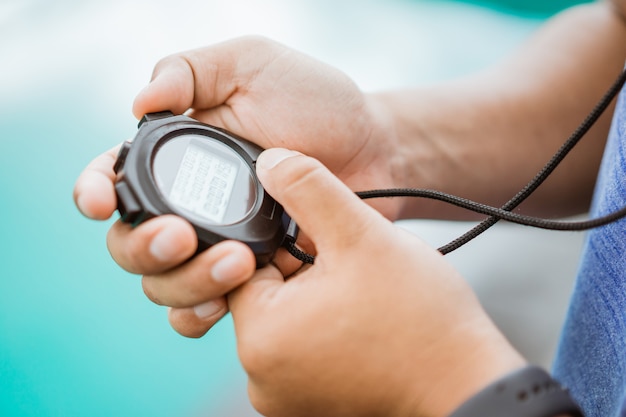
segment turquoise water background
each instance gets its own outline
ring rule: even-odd
[[[93,157],[134,134],[137,124],[130,112],[133,96],[145,85],[157,60],[167,54],[250,33],[266,35],[295,47],[343,69],[366,90],[437,81],[477,69],[501,57],[534,30],[551,10],[517,10],[523,17],[495,12],[478,6],[438,1],[266,1],[262,6],[252,1],[156,1],[6,1],[0,4],[0,335],[0,417],[55,416],[236,416],[239,403],[245,403],[245,377],[237,361],[231,317],[223,319],[210,334],[199,340],[183,339],[168,327],[165,310],[150,303],[143,295],[139,278],[119,269],[108,256],[104,239],[110,222],[93,222],[82,217],[73,206],[72,189],[77,175]]]

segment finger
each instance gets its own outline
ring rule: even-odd
[[[197,248],[197,236],[192,226],[180,217],[172,215],[164,215],[145,222],[135,227],[119,221],[112,226],[107,236],[107,245],[114,260],[123,268],[131,273],[142,274],[150,274],[159,273],[172,268],[192,256]]]
[[[248,37],[234,40],[169,56],[161,60],[155,67],[151,83],[138,94],[133,105],[133,112],[138,119],[146,113],[167,110],[180,114],[191,108],[200,109],[208,109],[224,104],[241,87],[253,77],[244,74],[257,71],[263,64],[268,54],[258,54],[255,47],[270,45],[268,41]],[[251,51],[253,57],[258,57],[258,62],[242,65],[240,56]]]
[[[142,282],[145,294],[155,303],[175,307],[192,307],[223,296],[253,276],[256,266],[254,254],[248,246],[240,242],[234,241],[225,241],[215,245],[187,262],[174,269],[158,274],[144,276]]]
[[[170,308],[168,311],[168,317],[170,324],[174,330],[185,337],[196,338],[202,337],[208,331],[223,317],[229,312],[225,297],[221,297],[190,308]]]
[[[256,270],[252,278],[242,285],[227,294],[228,305],[233,317],[238,334],[245,334],[246,332],[242,327],[249,323],[254,323],[254,320],[249,320],[249,318],[257,316],[261,313],[262,309],[267,307],[272,301],[279,290],[285,284],[284,277],[280,270],[274,265],[270,264],[258,270]]]
[[[279,270],[285,279],[289,278],[301,270],[305,266],[302,261],[297,259],[284,248],[280,248],[276,253],[272,260],[272,264]]]
[[[324,251],[321,246],[332,245],[334,249],[352,245],[360,240],[362,235],[376,219],[383,217],[363,202],[346,186],[318,161],[293,151],[277,148],[265,151],[258,158],[256,168],[258,176],[267,192],[279,202],[313,242],[319,254],[323,255]]]
[[[196,81],[194,75],[194,71],[189,62],[182,54],[168,57],[160,61],[155,68],[151,82],[139,93],[135,99],[133,106],[133,113],[139,119],[146,113],[161,111],[170,110],[176,114],[181,114],[191,107],[194,99],[194,89]]]
[[[112,215],[116,208],[117,202],[114,185],[116,175],[113,169],[119,150],[119,145],[93,159],[79,176],[75,184],[73,192],[73,196],[76,206],[82,214],[89,218],[99,220],[106,220]]]

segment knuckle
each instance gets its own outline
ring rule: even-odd
[[[207,300],[221,297],[230,288],[223,288],[219,285],[216,285],[210,277],[210,273],[213,263],[206,259],[206,256],[200,255],[183,265],[179,271],[177,279],[178,283],[176,290],[171,292],[170,296],[181,306],[192,306]]]
[[[261,48],[272,48],[279,44],[278,43],[264,36],[255,34],[246,35],[239,37],[237,41],[241,43],[250,47]]]
[[[157,305],[164,305],[160,299],[156,294],[154,290],[154,287],[152,278],[148,276],[143,276],[141,282],[143,291],[147,298]]]
[[[305,189],[311,184],[318,182],[323,176],[325,169],[321,163],[311,158],[297,158],[299,161],[289,161],[291,162],[296,162],[288,168],[290,168],[288,174],[280,176],[280,181],[283,183],[279,186],[285,190],[285,195],[290,195],[290,192]]]
[[[136,239],[129,239],[123,251],[124,261],[124,267],[128,272],[135,273],[140,273],[145,272],[146,256],[146,245]]]
[[[154,68],[154,74],[156,74],[164,68],[174,64],[184,63],[186,62],[183,56],[183,53],[178,53],[170,54],[158,60]]]
[[[325,188],[322,181],[322,170],[321,166],[316,168],[303,170],[298,170],[290,174],[289,178],[280,186],[282,198],[282,202],[289,207],[296,206],[301,200],[306,199],[311,190],[320,190]]]
[[[106,242],[109,252],[116,263],[125,270],[131,273],[139,273],[140,268],[136,261],[137,257],[137,249],[130,245],[126,235],[127,230],[130,226],[118,221],[110,228],[107,234]]]

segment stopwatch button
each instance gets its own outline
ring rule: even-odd
[[[125,182],[121,181],[115,184],[115,189],[118,197],[117,206],[119,212],[121,216],[122,221],[129,223],[133,223],[140,218],[143,212],[132,191]]]
[[[142,118],[138,124],[138,128],[140,128],[144,123],[169,117],[173,117],[175,115],[170,111],[163,111],[161,112],[157,112],[145,114]]]
[[[131,146],[131,142],[129,141],[125,141],[122,145],[119,152],[115,163],[113,168],[115,173],[119,173],[118,172],[123,166],[127,155]]]

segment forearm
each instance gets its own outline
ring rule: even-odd
[[[571,9],[554,18],[512,56],[494,67],[477,74],[442,85],[405,91],[378,93],[371,97],[390,115],[391,125],[397,141],[401,172],[399,185],[437,189],[494,205],[501,205],[526,184],[560,146],[593,107],[623,67],[626,50],[626,25],[608,3],[598,3]],[[587,208],[610,122],[610,108],[588,135],[538,191],[524,206],[528,211],[544,215],[565,215],[582,211]],[[468,217],[455,208],[444,208],[438,203],[406,199],[400,217]]]

